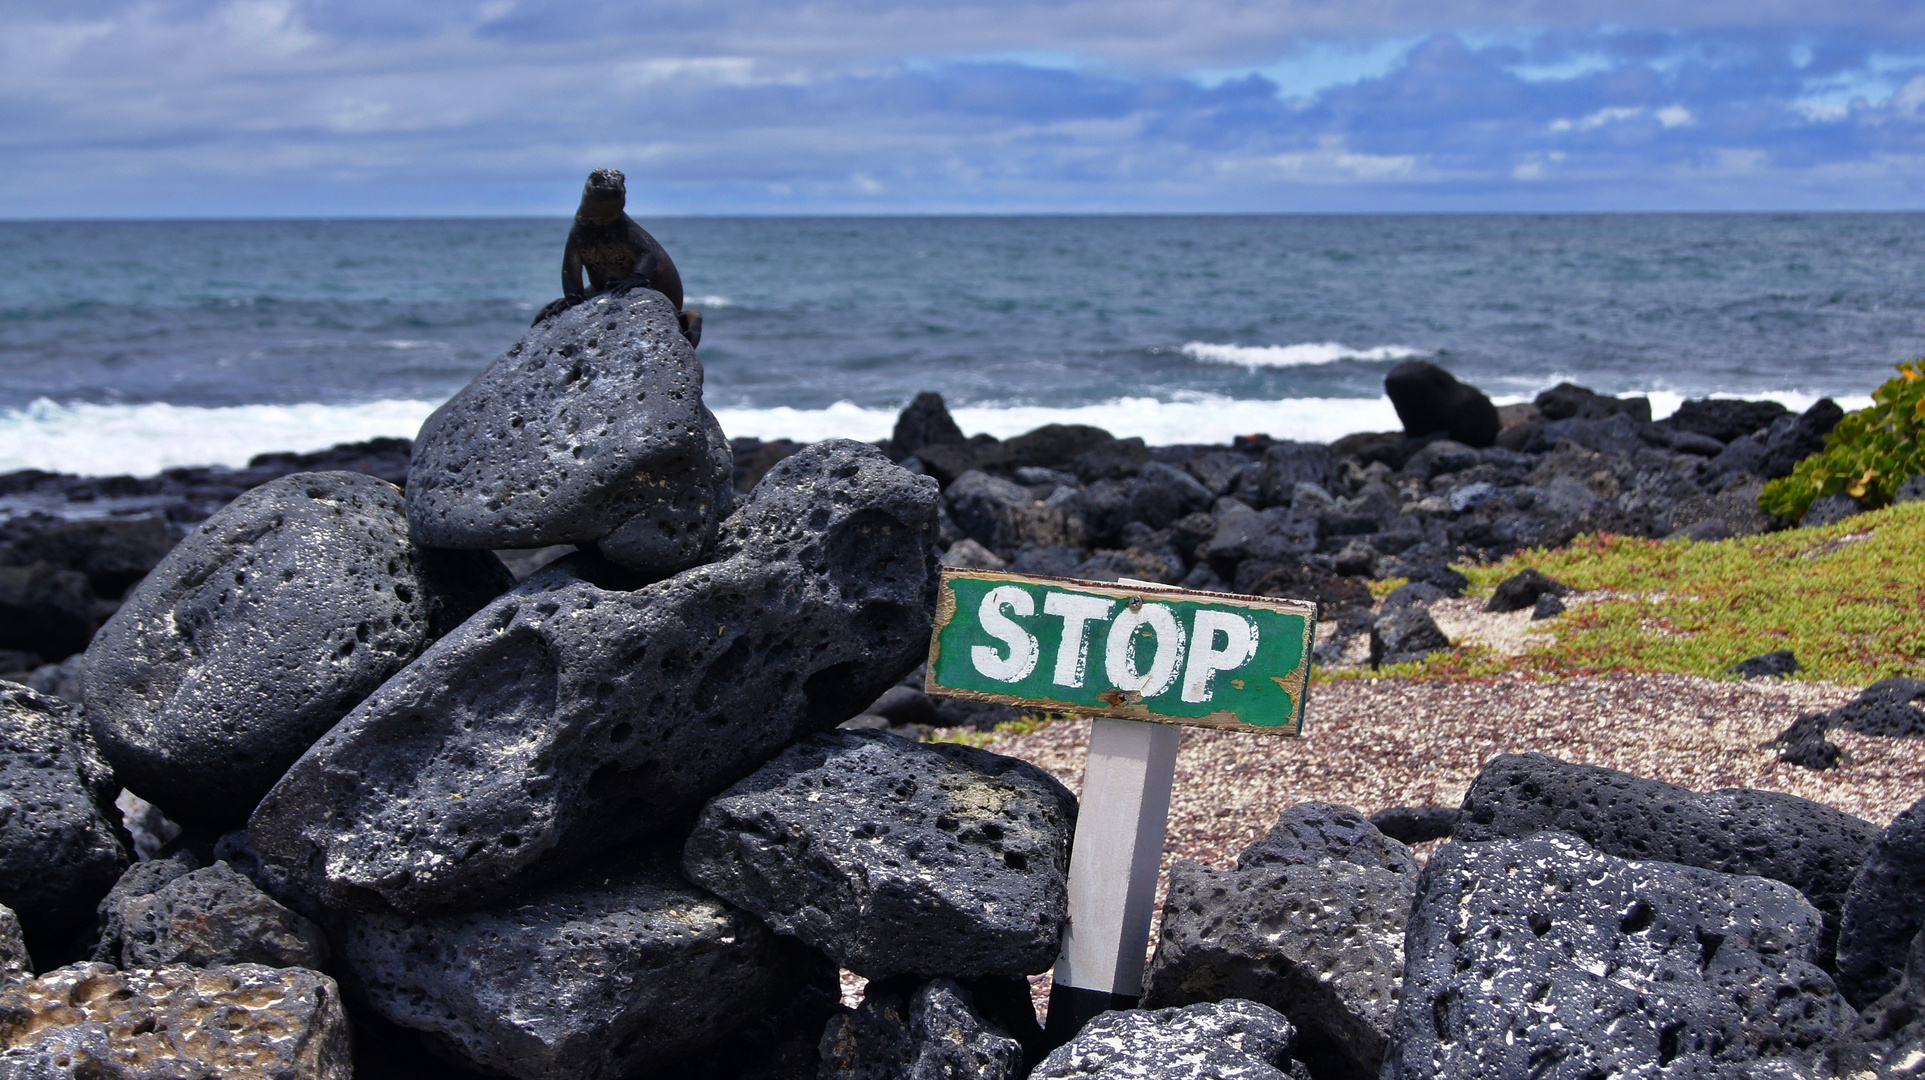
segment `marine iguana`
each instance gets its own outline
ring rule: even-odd
[[[642,286],[661,292],[676,309],[684,333],[692,345],[699,344],[703,314],[697,309],[683,309],[683,286],[674,262],[660,244],[625,213],[625,174],[615,169],[597,169],[589,174],[565,247],[562,271],[563,296],[542,308],[531,325],[535,325],[597,294],[622,292]],[[585,270],[589,284],[584,291],[581,279]]]

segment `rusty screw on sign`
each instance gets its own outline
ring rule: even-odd
[[[1317,607],[1305,602],[1183,590],[1132,580],[1109,583],[947,568],[942,574],[926,684],[932,694],[1094,716],[1068,884],[1069,921],[1055,970],[1047,1023],[1052,1042],[1066,1042],[1090,1018],[1107,1009],[1133,1007],[1142,994],[1143,965],[1168,816],[1180,724],[1295,737],[1301,735]]]

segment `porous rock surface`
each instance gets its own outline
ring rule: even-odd
[[[1727,873],[1765,876],[1796,887],[1825,917],[1820,961],[1829,967],[1846,892],[1880,832],[1875,825],[1821,804],[1784,793],[1747,789],[1726,789],[1705,793],[1604,768],[1567,763],[1541,753],[1493,757],[1468,789],[1454,839],[1469,842],[1519,837],[1547,829],[1571,833],[1607,854],[1625,858],[1663,860]]]
[[[1308,1080],[1308,1073],[1289,1057],[1296,1032],[1288,1020],[1271,1008],[1249,1001],[1233,999],[1169,1009],[1112,1011],[1097,1015],[1069,1042],[1053,1051],[1031,1074],[1031,1080],[1293,1080]]]
[[[91,962],[60,968],[28,982],[0,989],[0,1076],[10,1080],[180,1080],[184,1078],[299,1078],[303,1080],[352,1080],[348,1027],[335,981],[313,970],[242,965],[205,969],[182,966],[126,971]]]
[[[1542,832],[1524,839],[1443,844],[1423,870],[1406,940],[1403,993],[1383,1080],[1483,1080],[1530,1076],[1632,1076],[1727,1077],[1803,1075],[1852,1011],[1819,965],[1820,914],[1795,890],[1779,882],[1669,863],[1632,861],[1604,854],[1567,833]]]
[[[233,871],[224,861],[165,880],[148,892],[116,889],[102,905],[103,925],[110,929],[114,941],[103,940],[102,947],[116,950],[122,968],[153,968],[171,964],[211,967],[245,963],[276,967],[324,968],[329,947],[319,926],[277,903],[248,879]]]
[[[938,565],[934,544],[936,484],[892,465],[874,446],[841,440],[817,444],[776,464],[725,527],[718,560],[637,590],[604,587],[581,575],[581,555],[562,559],[488,606],[382,687],[299,760],[255,811],[248,828],[261,857],[285,867],[307,890],[337,906],[424,912],[500,899],[553,866],[617,845],[683,817],[799,737],[852,717],[921,660],[932,622]]]
[[[690,879],[830,955],[837,963],[872,979],[901,974],[961,977],[1041,972],[1055,960],[1067,904],[1066,878],[1077,804],[1070,792],[1046,772],[1025,762],[955,743],[917,743],[879,732],[845,730],[809,737],[709,802],[685,848],[683,866]]]
[[[1236,869],[1219,873],[1187,860],[1173,866],[1156,952],[1149,969],[1143,1005],[1156,1008],[1232,998],[1248,999],[1279,1010],[1301,1031],[1315,1033],[1337,1049],[1352,1076],[1375,1076],[1382,1063],[1399,999],[1405,923],[1416,888],[1417,866],[1408,847],[1384,836],[1353,808],[1307,802],[1285,811],[1269,836],[1254,843],[1239,856]]]
[[[820,1041],[821,1080],[1022,1080],[1025,1054],[1020,1043],[977,1011],[973,995],[953,980],[942,977],[917,986],[913,980],[869,983],[859,1008],[841,1011],[828,1022]]]
[[[431,552],[411,542],[398,488],[357,472],[291,474],[246,492],[196,528],[161,561],[98,633],[86,654],[82,681],[93,733],[124,784],[177,821],[221,825],[239,822],[301,752],[372,691],[511,582],[498,560],[485,552]]]
[[[1848,998],[1859,1008],[1892,991],[1904,976],[1908,948],[1925,924],[1925,798],[1898,815],[1881,834],[1855,876],[1845,898],[1837,945],[1837,982]]]
[[[1888,993],[1864,1007],[1858,1024],[1840,1039],[1836,1054],[1839,1074],[1854,1080],[1914,1080],[1925,1075],[1925,931],[1913,937],[1900,971],[1902,976]]]
[[[86,926],[98,901],[113,885],[130,860],[125,837],[116,824],[114,774],[95,747],[76,706],[11,683],[0,683],[0,902],[17,913],[30,940],[56,939]]]
[[[674,306],[652,289],[635,289],[619,295],[603,294],[539,325],[427,419],[415,441],[407,488],[407,515],[422,544],[467,549],[532,548],[555,544],[586,544],[617,534],[607,554],[661,577],[698,561],[714,541],[714,529],[728,510],[734,470],[729,445],[702,401],[703,368],[679,327]]]
[[[702,1050],[749,1019],[773,1010],[828,962],[774,936],[757,919],[683,882],[667,859],[645,854],[585,868],[568,878],[476,911],[424,918],[379,913],[348,916],[340,933],[340,952],[359,993],[386,1020],[421,1032],[477,1069],[527,1080],[610,1080],[663,1069]]]
[[[29,980],[34,977],[33,964],[23,938],[22,931],[17,915],[10,909],[0,904],[0,987]]]

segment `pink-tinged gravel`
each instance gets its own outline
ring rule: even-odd
[[[1159,910],[1170,864],[1183,858],[1226,869],[1244,846],[1267,831],[1281,810],[1310,799],[1351,805],[1367,814],[1392,806],[1455,806],[1488,759],[1505,752],[1542,752],[1569,761],[1609,767],[1703,791],[1737,786],[1781,791],[1812,799],[1882,825],[1925,794],[1925,740],[1875,738],[1836,730],[1829,736],[1851,756],[1851,762],[1821,773],[1776,761],[1776,750],[1759,748],[1805,712],[1829,710],[1857,696],[1858,688],[1829,683],[1764,680],[1737,682],[1670,674],[1627,674],[1545,681],[1517,679],[1456,683],[1358,679],[1334,680],[1312,686],[1304,737],[1291,739],[1187,728],[1183,732],[1158,902]],[[1033,762],[1080,792],[1089,728],[1088,720],[1064,720],[1029,734],[995,734],[987,749]],[[1047,975],[1032,980],[1040,1006],[1047,994]],[[1434,844],[1419,847],[1420,860]]]

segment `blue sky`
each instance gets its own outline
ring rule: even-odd
[[[565,214],[591,167],[624,168],[637,214],[822,213],[1925,209],[1925,2],[1888,0],[1297,0],[1062,0],[1021,3],[990,0],[592,4],[568,0],[69,0],[0,6],[0,217]]]

